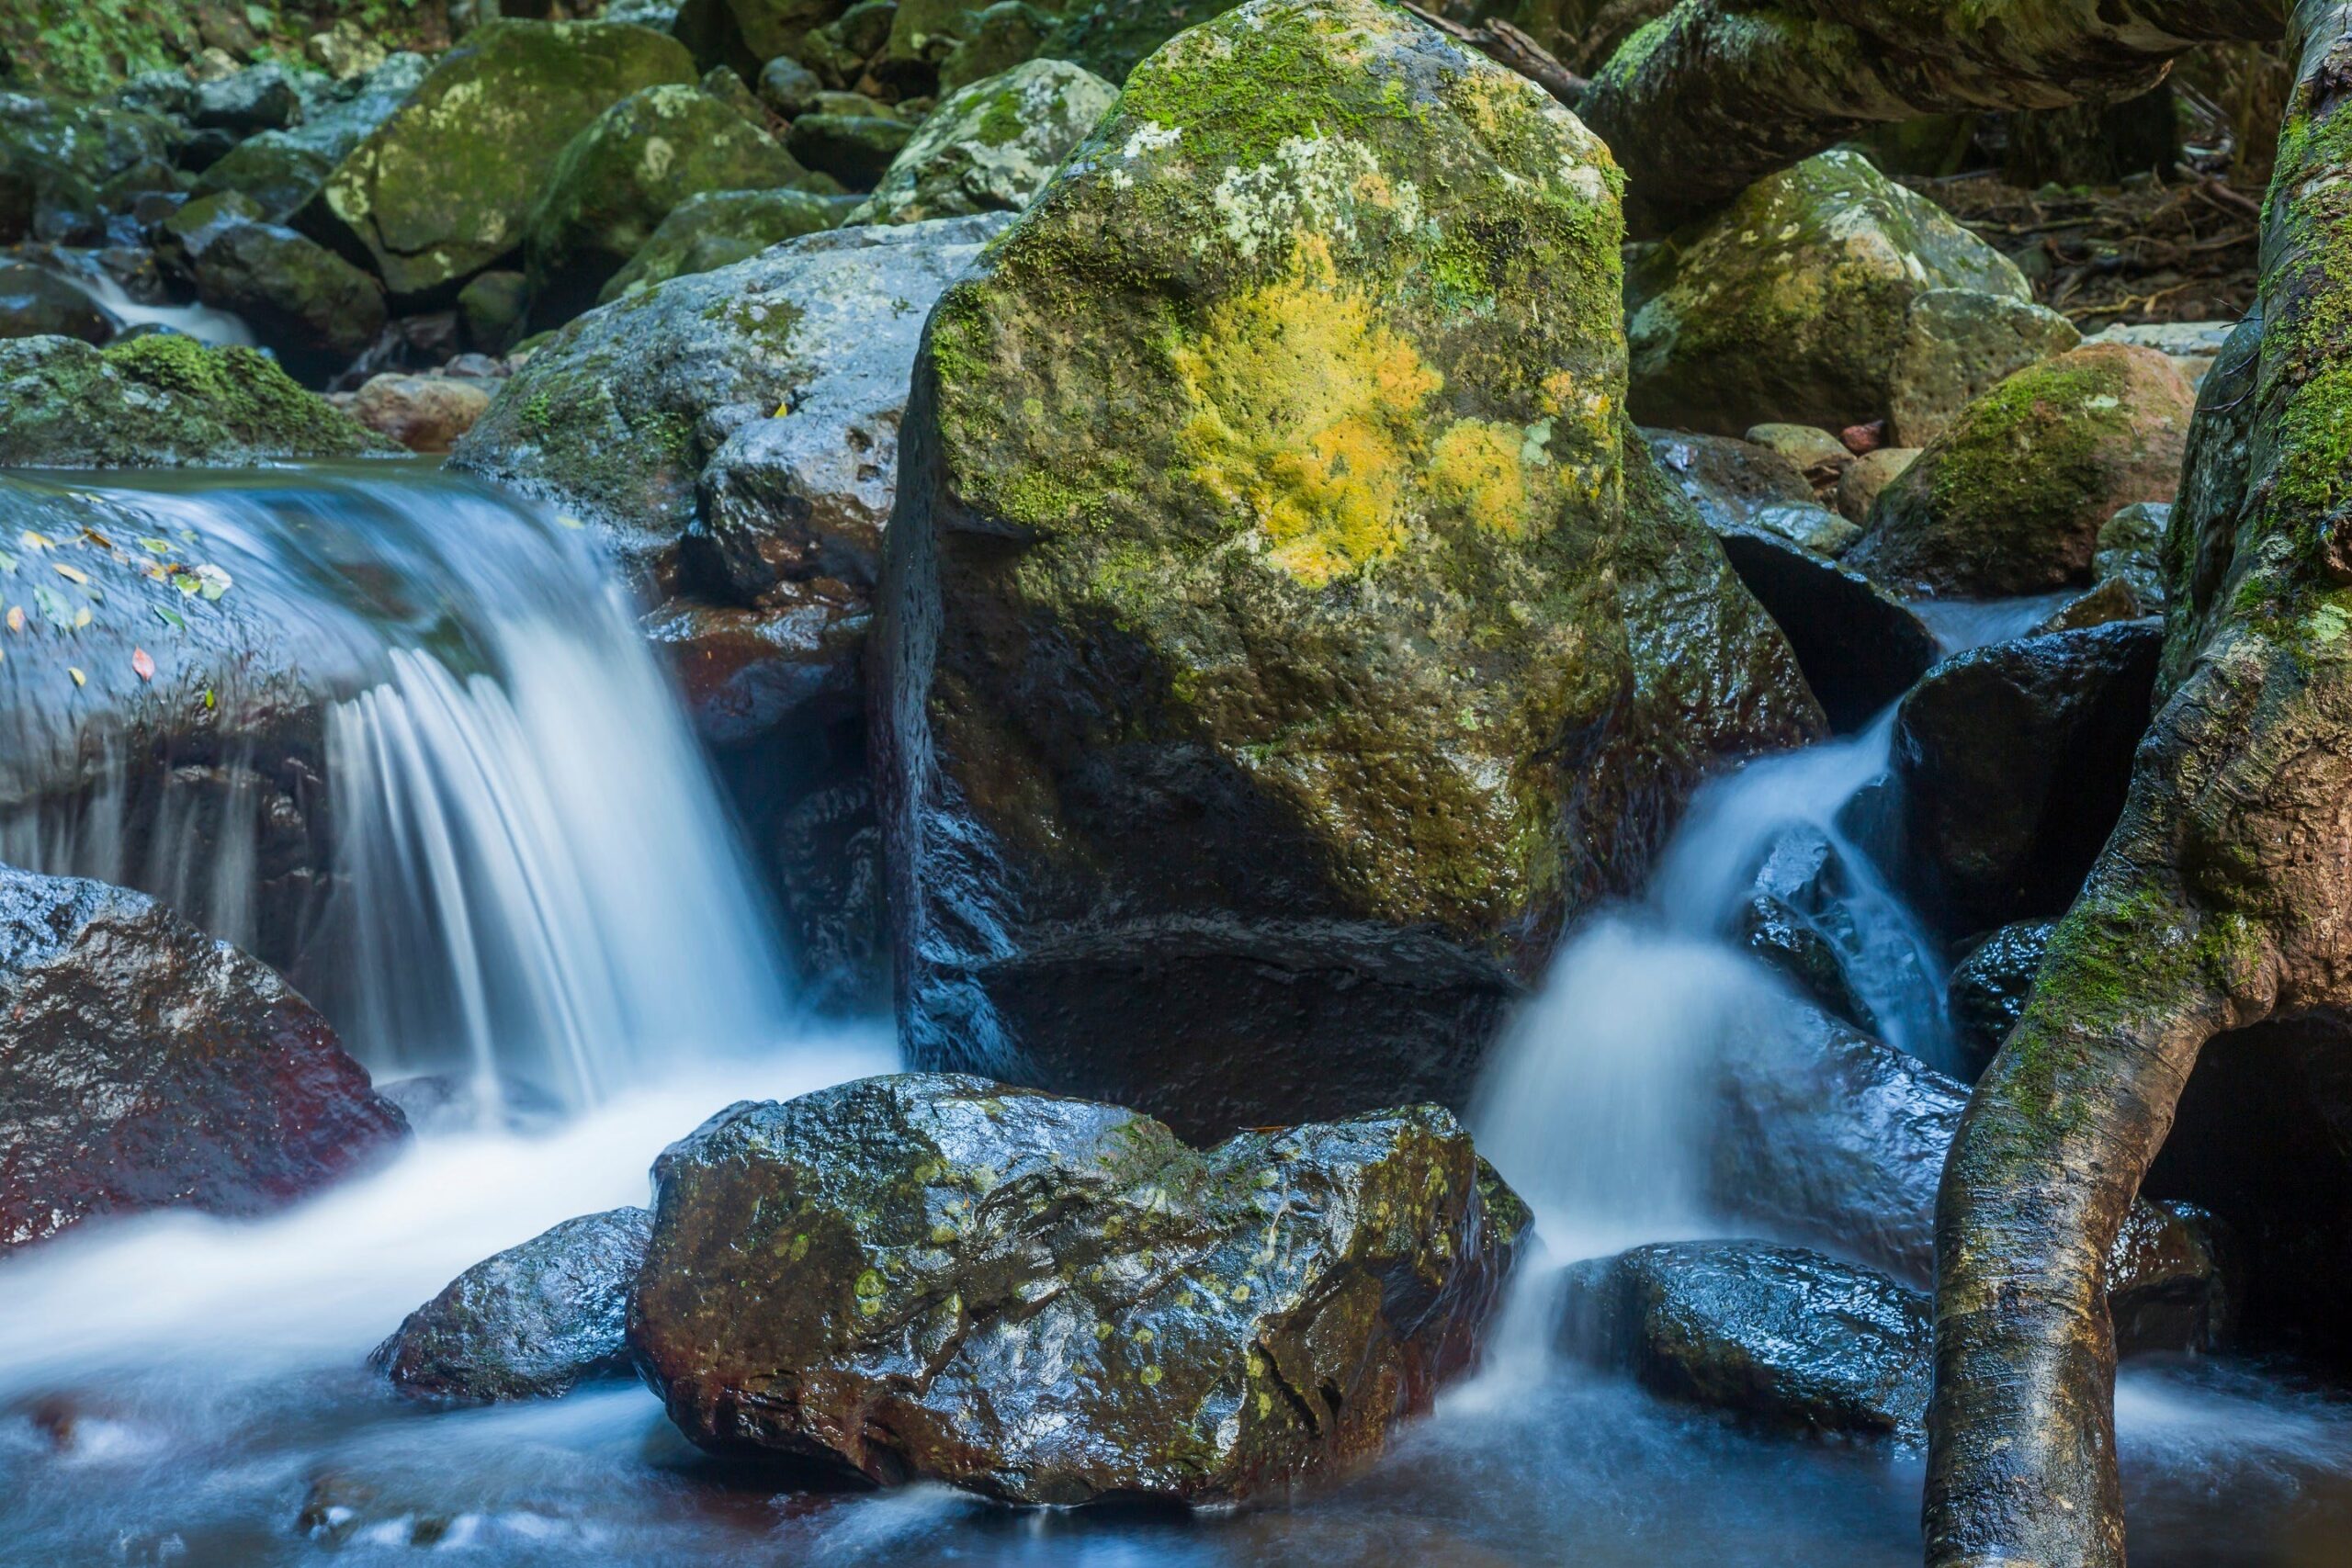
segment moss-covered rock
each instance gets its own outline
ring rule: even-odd
[[[1234,0],[1102,0],[1089,6],[1080,2],[1066,8],[1062,20],[1036,51],[1042,57],[1069,61],[1114,84],[1123,84],[1136,65],[1176,34],[1222,15],[1231,7]]]
[[[1881,582],[1909,592],[1963,596],[1999,596],[2043,592],[2088,580],[2101,527],[2120,508],[2136,502],[2170,502],[2179,483],[2194,395],[2165,356],[2151,348],[2092,344],[2022,370],[1969,405],[1951,426],[1877,497],[1866,533],[1844,558]]]
[[[531,205],[571,140],[613,103],[647,86],[696,80],[692,59],[675,40],[641,28],[605,23],[497,21],[480,28],[439,61],[407,102],[344,160],[298,220],[305,231],[368,260],[399,303],[445,299],[468,278],[520,248]]]
[[[323,383],[374,344],[388,317],[382,288],[373,277],[332,251],[291,229],[260,220],[258,205],[232,192],[191,201],[164,225],[176,264],[193,282],[202,303],[239,315],[294,377],[313,384]]]
[[[113,184],[134,172],[170,166],[185,132],[160,115],[103,104],[81,104],[0,91],[0,185],[13,189],[0,200],[0,243],[24,238],[92,244],[104,243],[105,194]]]
[[[281,221],[298,211],[314,197],[336,165],[333,156],[283,131],[271,131],[247,139],[208,167],[197,181],[199,194],[240,193],[253,199],[269,221]]]
[[[122,324],[80,287],[51,272],[19,263],[0,261],[0,339],[65,336],[102,345],[115,335]]]
[[[859,204],[859,198],[786,189],[711,192],[692,197],[673,209],[622,269],[606,281],[597,301],[602,304],[633,295],[679,276],[712,271],[748,259],[773,245],[839,226]]]
[[[1815,716],[1779,640],[1680,500],[1655,478],[1623,417],[1615,171],[1605,150],[1541,90],[1385,6],[1261,0],[1175,40],[1132,76],[1120,106],[931,319],[888,550],[885,762],[903,1025],[918,1062],[982,1066],[1143,1106],[1208,1131],[1462,1092],[1501,1009],[1534,974],[1567,911],[1636,877],[1690,758],[1804,735]],[[1670,627],[1692,633],[1664,669],[1654,654]]]
[[[243,466],[284,459],[352,456],[396,449],[291,379],[275,362],[253,348],[212,348],[177,335],[150,335],[121,342],[102,351],[66,338],[35,338],[0,344],[0,467],[109,468],[120,467]]]
[[[631,1346],[681,1430],[707,1449],[820,1463],[883,1483],[930,1477],[1023,1503],[1070,1505],[1115,1498],[1227,1503],[1361,1462],[1378,1453],[1396,1421],[1427,1409],[1441,1381],[1467,1366],[1528,1223],[1526,1210],[1482,1161],[1448,1111],[1422,1105],[1329,1124],[1252,1132],[1200,1151],[1136,1112],[962,1077],[911,1075],[856,1081],[787,1102],[730,1107],[666,1152],[657,1165],[654,1229],[629,1315]]]
[[[325,87],[305,80],[305,111],[299,126],[249,136],[204,170],[198,179],[198,194],[236,191],[254,198],[270,221],[286,221],[312,200],[337,166],[389,118],[422,83],[427,72],[426,61],[415,54],[395,55],[366,74]]]
[[[1735,435],[1759,423],[1791,422],[1838,428],[1886,417],[1892,394],[1891,377],[1913,299],[1932,289],[1969,289],[2030,301],[2030,288],[2015,266],[1924,198],[1890,182],[1858,153],[1833,151],[1758,183],[1724,214],[1649,251],[1628,280],[1632,410],[1645,423]]]
[[[2080,333],[2064,317],[2043,307],[2003,294],[1939,288],[1913,299],[1889,376],[1888,437],[1896,446],[1921,449],[1950,427],[1968,403],[2018,370],[2073,349],[2082,342]]]
[[[821,111],[799,117],[787,132],[786,144],[793,154],[811,168],[831,176],[852,190],[871,191],[915,136],[915,127],[906,119],[888,113],[842,113]]]
[[[1118,89],[1080,68],[1060,61],[1033,61],[960,90],[940,104],[923,122],[852,221],[899,223],[987,210],[1020,210],[1029,203],[1071,151],[1090,133],[1118,98]]]
[[[594,304],[605,283],[628,263],[671,211],[690,197],[710,192],[782,187],[808,173],[778,142],[719,100],[695,87],[672,85],[643,89],[609,107],[565,146],[530,214],[525,231],[526,272],[532,282],[534,322],[542,327],[559,325]]]
[[[956,43],[938,66],[938,92],[945,97],[967,86],[1041,56],[1045,41],[1061,22],[1057,13],[1023,0],[997,0],[992,4],[974,8]]]

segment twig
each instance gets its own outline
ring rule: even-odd
[[[1570,71],[1522,30],[1509,22],[1493,17],[1476,27],[1457,23],[1404,0],[1404,8],[1436,29],[1536,83],[1563,105],[1576,107],[1590,82]]]

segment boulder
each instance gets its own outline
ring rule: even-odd
[[[561,1395],[582,1382],[629,1373],[627,1308],[651,1233],[651,1215],[644,1209],[625,1208],[562,1222],[541,1235],[471,1267],[409,1317],[369,1358],[398,1392],[412,1398],[441,1404],[484,1404]]]
[[[104,344],[119,332],[121,323],[79,286],[45,269],[13,262],[0,262],[0,340],[62,335],[93,344]]]
[[[822,80],[797,61],[786,55],[769,60],[761,71],[757,90],[761,100],[785,119],[795,118],[813,108],[816,96],[825,89]]]
[[[170,119],[142,110],[0,91],[0,243],[29,238],[52,243],[103,243],[105,231],[102,189],[135,169],[173,165],[184,131]]]
[[[382,288],[371,276],[318,243],[288,228],[261,220],[258,205],[232,192],[189,202],[163,225],[174,264],[191,278],[202,303],[238,315],[294,377],[314,384],[330,380],[377,342],[388,317]]]
[[[532,318],[540,328],[560,325],[594,305],[605,283],[627,265],[671,211],[688,197],[711,191],[773,188],[789,185],[807,173],[778,142],[716,98],[694,86],[671,85],[646,88],[612,105],[569,141],[557,160],[525,224],[525,254],[533,293]]]
[[[2154,350],[2118,344],[2087,345],[2018,372],[1973,402],[1875,502],[1866,533],[1845,558],[1877,580],[1905,592],[1963,597],[1997,597],[2045,592],[2088,580],[2101,526],[2121,507],[2138,502],[2170,502],[2179,481],[2194,395],[2166,360]]]
[[[2042,635],[2139,619],[2159,613],[2160,607],[2144,606],[2130,584],[2123,578],[2103,578],[2091,588],[2077,594],[2031,627],[2030,635]]]
[[[499,355],[510,352],[526,334],[529,297],[528,278],[521,272],[494,270],[477,275],[458,292],[457,306],[463,338],[471,351]]]
[[[2139,502],[2120,508],[2098,530],[2093,561],[2093,576],[2101,581],[2119,581],[2129,590],[2142,615],[2161,614],[2170,598],[2162,555],[2173,508],[2166,502]]]
[[[938,93],[944,98],[973,84],[1043,56],[1046,40],[1060,24],[1060,17],[1052,10],[1023,0],[997,0],[992,4],[974,7],[959,28],[960,37],[938,66]]]
[[[1447,1111],[1415,1106],[1335,1123],[1252,1132],[1201,1151],[1136,1112],[958,1076],[910,1075],[856,1081],[786,1102],[734,1105],[664,1153],[655,1167],[654,1229],[628,1316],[637,1361],[683,1432],[713,1451],[811,1462],[877,1483],[935,1479],[1018,1503],[1069,1505],[1109,1499],[1229,1503],[1368,1461],[1397,1421],[1427,1410],[1440,1382],[1468,1366],[1528,1222]]]
[[[1110,83],[1122,85],[1142,61],[1181,32],[1206,22],[1230,10],[1232,0],[1098,0],[1091,5],[1080,0],[1064,9],[1061,20],[1037,50],[1039,56],[1074,62]]]
[[[1772,503],[1755,512],[1747,521],[1747,531],[1770,536],[1815,555],[1834,558],[1860,537],[1860,529],[1838,513],[1816,503]]]
[[[251,199],[261,216],[272,222],[285,221],[312,199],[336,164],[329,154],[281,131],[249,138],[209,166],[198,179],[196,188],[199,196],[236,193]]]
[[[872,191],[915,137],[916,128],[908,120],[890,114],[820,112],[804,115],[794,121],[785,142],[792,154],[810,168],[831,176],[852,190]]]
[[[1766,447],[1788,458],[1815,488],[1816,491],[1834,482],[1853,459],[1853,455],[1834,433],[1813,425],[1770,422],[1751,427],[1745,434],[1747,443]]]
[[[1948,1005],[1955,1040],[1973,1078],[1983,1071],[2019,1020],[2039,975],[2054,923],[2030,920],[2002,927],[1975,945],[1953,969],[1949,982]]]
[[[903,1032],[920,1065],[980,1067],[1142,1106],[1192,1134],[1464,1093],[1493,1030],[1572,909],[1635,880],[1698,767],[1807,734],[1817,720],[1781,644],[1622,419],[1615,174],[1605,149],[1536,86],[1371,0],[1260,0],[1175,39],[1132,75],[1119,107],[933,313],[917,370],[883,589],[878,743]]]
[[[187,337],[165,334],[125,340],[101,351],[68,338],[39,338],[0,343],[0,468],[238,467],[290,459],[356,456],[390,450],[390,445],[295,382],[266,355],[248,348],[209,348]]]
[[[648,86],[696,80],[692,60],[676,41],[641,28],[605,23],[498,20],[479,27],[438,61],[407,101],[344,160],[298,218],[298,227],[368,263],[402,306],[444,303],[471,276],[520,249],[531,207],[571,139],[616,101]]]
[[[1778,452],[1738,439],[1684,432],[1645,431],[1655,460],[1693,505],[1705,524],[1719,534],[1750,523],[1758,513],[1770,507],[1814,503],[1815,491],[1799,467]]]
[[[225,130],[243,135],[285,129],[300,121],[304,116],[303,96],[282,66],[272,63],[251,66],[232,74],[198,84],[187,118],[195,128]]]
[[[1923,197],[1889,181],[1857,152],[1836,150],[1759,182],[1722,215],[1650,254],[1628,276],[1631,412],[1646,423],[1735,435],[1763,422],[1801,423],[1836,430],[1888,417],[1894,398],[1895,368],[1913,301],[1932,290],[1962,288],[2030,302],[2030,288],[2015,266]]]
[[[1952,424],[1969,403],[2016,372],[2071,350],[2082,342],[2081,334],[2066,318],[2044,307],[2008,294],[1939,288],[1921,294],[1912,300],[1890,374],[1887,414],[1889,438],[1901,447],[1924,448]]]
[[[152,899],[117,887],[0,868],[0,1256],[96,1218],[177,1207],[231,1215],[254,1215],[305,1195],[387,1156],[407,1132],[400,1111],[372,1093],[367,1072],[343,1052],[326,1021],[261,963],[201,933]]]
[[[288,221],[315,197],[335,168],[404,102],[422,82],[428,67],[422,56],[407,52],[387,58],[367,73],[336,83],[330,90],[311,90],[300,125],[248,136],[200,172],[197,187],[199,195],[235,190],[255,200],[269,222]]]
[[[1906,932],[1894,927],[1870,903],[1871,886],[1826,833],[1809,825],[1785,829],[1770,845],[1754,873],[1747,901],[1734,923],[1734,932],[1750,953],[1779,968],[1824,1010],[1866,1032],[1886,1034],[1898,1019],[1880,1020],[1874,1002],[1909,1021],[1934,1010],[1936,992]]]
[[[1921,454],[1918,449],[1904,447],[1882,447],[1859,456],[1845,467],[1838,477],[1836,500],[1839,513],[1860,527],[1870,522],[1880,494],[1912,467]]]
[[[2215,321],[2181,321],[2111,324],[2085,341],[2091,343],[2113,343],[2150,348],[2165,354],[2191,388],[2199,387],[2221,355],[2231,334],[2240,323],[2226,320]]]
[[[492,402],[493,388],[477,379],[390,373],[371,377],[356,393],[349,411],[359,423],[415,453],[446,454],[481,418]]]
[[[982,211],[1023,209],[1117,99],[1118,89],[1074,65],[1041,59],[972,85],[946,98],[927,117],[865,203],[852,215],[852,222],[899,223]]]
[[[1908,1446],[1921,1442],[1933,1351],[1929,1297],[1872,1270],[1799,1249],[1736,1240],[1654,1245],[1571,1266],[1562,1280],[1558,1342],[1564,1352],[1627,1372],[1655,1393],[1806,1434],[1893,1438]]]
[[[1938,639],[1912,609],[1858,572],[1789,539],[1765,524],[1723,531],[1718,536],[1736,573],[1781,627],[1814,694],[1835,730],[1848,733],[1860,728],[1905,694],[1939,659]]]
[[[777,243],[839,226],[858,204],[855,197],[826,196],[800,189],[711,192],[691,197],[670,212],[624,267],[605,283],[597,302],[609,303],[680,276],[712,271],[743,261]]]
[[[1927,913],[1950,934],[1972,933],[2019,919],[2054,917],[2069,907],[2120,812],[2134,750],[2151,718],[2152,694],[2164,640],[2162,623],[2145,620],[2040,636],[1973,649],[1939,664],[1905,700],[1897,720],[1893,765],[1902,804],[1904,872]]]

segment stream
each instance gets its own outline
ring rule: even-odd
[[[390,1167],[258,1224],[173,1213],[85,1229],[0,1268],[0,1562],[250,1567],[311,1562],[616,1563],[1419,1564],[1908,1564],[1917,1561],[1919,1458],[1883,1447],[1794,1441],[1672,1404],[1550,1353],[1544,1307],[1558,1266],[1644,1241],[1755,1233],[1710,1212],[1703,1178],[1705,1076],[1729,1031],[1765,1028],[1790,993],[1729,935],[1758,857],[1792,824],[1826,834],[1849,865],[1854,970],[1888,1039],[1936,1065],[1949,1058],[1943,958],[1853,830],[1851,803],[1883,774],[1893,720],[1713,782],[1694,803],[1643,897],[1586,919],[1496,1053],[1473,1116],[1481,1148],[1537,1212],[1543,1255],[1523,1266],[1482,1373],[1455,1388],[1368,1473],[1278,1503],[1203,1514],[1011,1510],[933,1485],[874,1494],[785,1493],[691,1448],[644,1389],[607,1384],[540,1404],[432,1415],[398,1401],[363,1364],[368,1351],[463,1268],[571,1215],[644,1200],[652,1156],[732,1100],[785,1097],[896,1066],[888,1026],[813,1020],[778,978],[788,967],[746,851],[664,676],[578,533],[534,507],[418,468],[235,476],[111,477],[74,488],[124,524],[197,532],[239,581],[320,600],[308,630],[356,676],[326,720],[338,848],[334,895],[303,978],[379,1083],[430,1073],[451,1082],[461,1114],[433,1119]],[[2129,1363],[2117,1396],[2136,1564],[2341,1564],[2352,1548],[2352,1407],[2287,1365],[2218,1358]],[[151,881],[170,869],[112,863],[103,822],[0,825],[0,853],[48,869]],[[2016,635],[2045,605],[1944,614],[1936,627],[1951,646]],[[407,615],[356,616],[323,597],[354,563]],[[192,905],[233,926],[236,890],[208,885]]]

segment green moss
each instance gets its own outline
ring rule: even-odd
[[[976,129],[978,140],[985,145],[994,147],[1009,144],[1020,137],[1024,128],[1018,95],[1011,89],[1004,89],[993,95]]]

